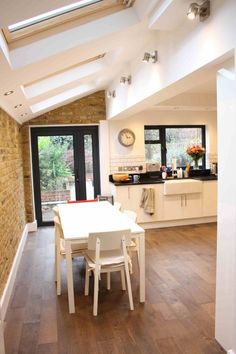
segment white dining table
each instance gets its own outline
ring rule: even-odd
[[[69,313],[75,313],[73,274],[72,269],[71,246],[74,243],[83,243],[88,241],[88,237],[90,233],[98,232],[115,231],[126,229],[130,229],[132,237],[138,240],[139,244],[139,269],[140,291],[140,302],[145,302],[145,230],[124,214],[116,209],[113,205],[106,201],[99,202],[94,202],[74,203],[62,204],[58,205],[59,213],[65,241],[66,262],[67,282],[68,291]]]

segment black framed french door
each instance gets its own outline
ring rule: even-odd
[[[53,214],[52,209],[56,204],[64,203],[69,200],[79,200],[94,199],[100,192],[99,144],[98,143],[98,126],[75,126],[71,127],[53,127],[31,128],[31,143],[35,210],[37,222],[39,226],[53,225]]]

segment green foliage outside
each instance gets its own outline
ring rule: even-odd
[[[59,137],[55,136],[43,136],[38,138],[39,162],[40,177],[41,187],[41,191],[52,191],[66,189],[66,182],[68,181],[68,177],[72,176],[73,154],[70,153],[72,148],[72,137],[66,136]]]

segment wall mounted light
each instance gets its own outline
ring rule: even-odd
[[[6,96],[8,96],[14,93],[14,91],[12,90],[8,91],[3,94]]]
[[[13,107],[16,109],[17,109],[23,106],[21,105],[23,104],[18,104]]]
[[[187,13],[187,17],[191,20],[195,19],[198,14],[201,22],[205,21],[210,15],[210,0],[206,0],[201,4],[200,5],[196,3],[191,3]]]
[[[156,50],[152,53],[145,52],[144,55],[143,59],[142,60],[143,62],[148,63],[150,60],[152,63],[156,63],[158,59],[158,53]]]
[[[131,75],[127,76],[122,76],[120,79],[120,84],[124,85],[128,84],[126,85],[130,85],[132,80]]]
[[[114,90],[111,90],[107,91],[107,98],[111,99],[109,98],[115,98],[116,96],[116,91]]]

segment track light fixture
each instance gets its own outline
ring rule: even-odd
[[[115,98],[116,96],[116,91],[114,90],[111,90],[107,91],[107,98],[111,99],[109,98]]]
[[[191,3],[187,13],[187,17],[191,20],[195,19],[198,14],[199,16],[199,18],[201,22],[202,22],[207,19],[210,15],[210,0],[206,0],[201,4],[200,5],[196,3]]]
[[[132,81],[131,75],[127,76],[122,76],[120,79],[120,84],[125,85],[127,84],[128,85],[132,84],[131,83],[131,79]]]
[[[158,59],[158,52],[155,50],[152,54],[147,52],[144,53],[144,56],[142,60],[143,62],[148,63],[150,60],[152,63],[156,63]]]

